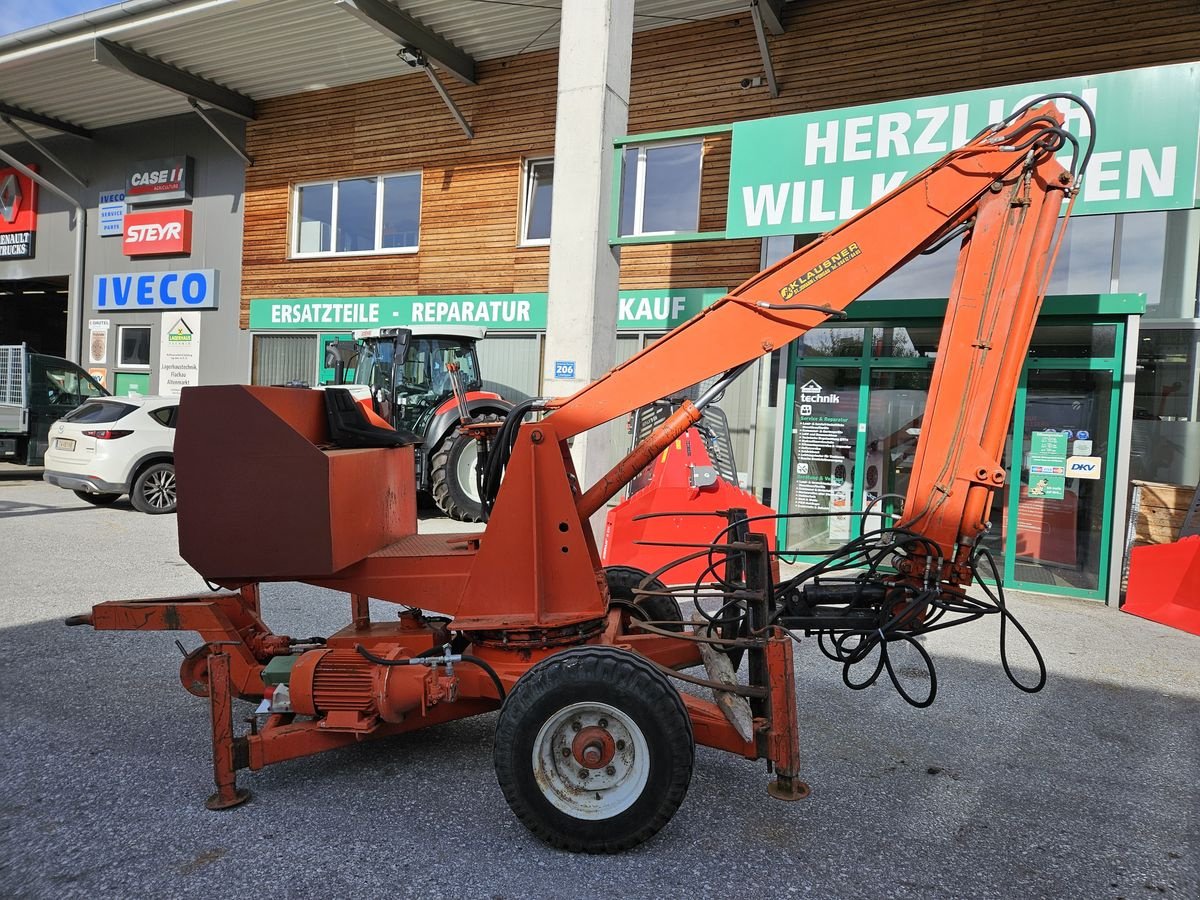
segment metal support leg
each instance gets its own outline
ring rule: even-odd
[[[214,776],[217,791],[206,800],[206,807],[211,810],[227,809],[241,804],[251,797],[249,791],[237,788],[230,674],[230,656],[223,651],[208,656],[209,695],[211,711]]]
[[[771,731],[769,736],[771,757],[775,765],[776,778],[768,787],[768,793],[775,798],[785,800],[805,799],[810,793],[809,785],[798,778],[799,769],[798,720],[791,638],[778,632],[769,639],[767,649],[770,695]]]
[[[352,620],[355,629],[360,630],[368,628],[371,624],[369,608],[369,595],[358,593],[351,593]]]

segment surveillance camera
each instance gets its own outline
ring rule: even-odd
[[[740,85],[743,90],[751,88],[754,84],[754,79],[747,77],[740,80]]]

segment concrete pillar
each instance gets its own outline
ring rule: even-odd
[[[613,200],[614,140],[627,132],[634,0],[567,0],[563,3],[557,92],[553,200],[549,269],[549,294],[543,396],[570,395],[610,369],[615,362],[619,248],[609,247]],[[576,437],[571,452],[585,489],[610,469],[625,449],[617,439],[625,430],[609,426]],[[568,368],[557,363],[573,365],[573,376],[562,377]]]

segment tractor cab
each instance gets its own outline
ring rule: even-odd
[[[453,394],[450,365],[457,366],[463,391],[476,391],[483,387],[474,343],[483,338],[484,328],[392,327],[356,331],[353,341],[331,342],[327,347],[327,365],[335,370],[335,383],[341,385],[359,385],[369,390],[375,412],[395,427],[423,435],[434,414]]]
[[[346,386],[360,403],[369,397],[373,411],[396,430],[412,433],[420,439],[415,458],[418,489],[431,495],[439,507],[451,517],[478,522],[484,515],[477,484],[475,440],[459,428],[464,408],[471,421],[500,421],[512,405],[497,393],[485,391],[475,344],[485,336],[485,328],[469,326],[414,326],[378,328],[354,332],[354,340],[332,341],[326,347],[326,366],[335,370],[334,385]],[[462,406],[455,396],[451,367],[457,367]]]

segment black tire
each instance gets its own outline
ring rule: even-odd
[[[163,462],[153,464],[141,471],[134,481],[130,494],[130,500],[135,509],[146,514],[166,514],[175,513],[177,504],[175,471],[172,463]]]
[[[525,826],[547,844],[574,852],[621,853],[649,839],[669,821],[686,796],[694,762],[694,740],[691,723],[678,692],[661,672],[637,654],[613,647],[597,646],[566,649],[540,662],[519,679],[500,709],[493,756],[498,782],[511,809]],[[580,734],[592,730],[609,746],[594,772],[583,767],[573,749]]]
[[[628,609],[631,616],[645,621],[676,622],[681,624],[656,626],[666,630],[683,632],[682,615],[675,597],[662,595],[637,597],[634,589],[643,588],[647,590],[666,590],[666,586],[658,579],[649,579],[649,573],[637,567],[615,565],[604,568],[609,593],[614,603]]]
[[[430,483],[432,496],[437,506],[444,513],[454,519],[467,522],[482,522],[484,517],[475,470],[478,446],[476,441],[467,435],[459,428],[455,428],[442,441],[430,460]],[[502,422],[502,417],[493,413],[474,417],[473,422]]]
[[[118,493],[101,493],[97,494],[81,490],[76,490],[72,492],[80,499],[95,506],[106,506],[115,502],[121,495]]]

